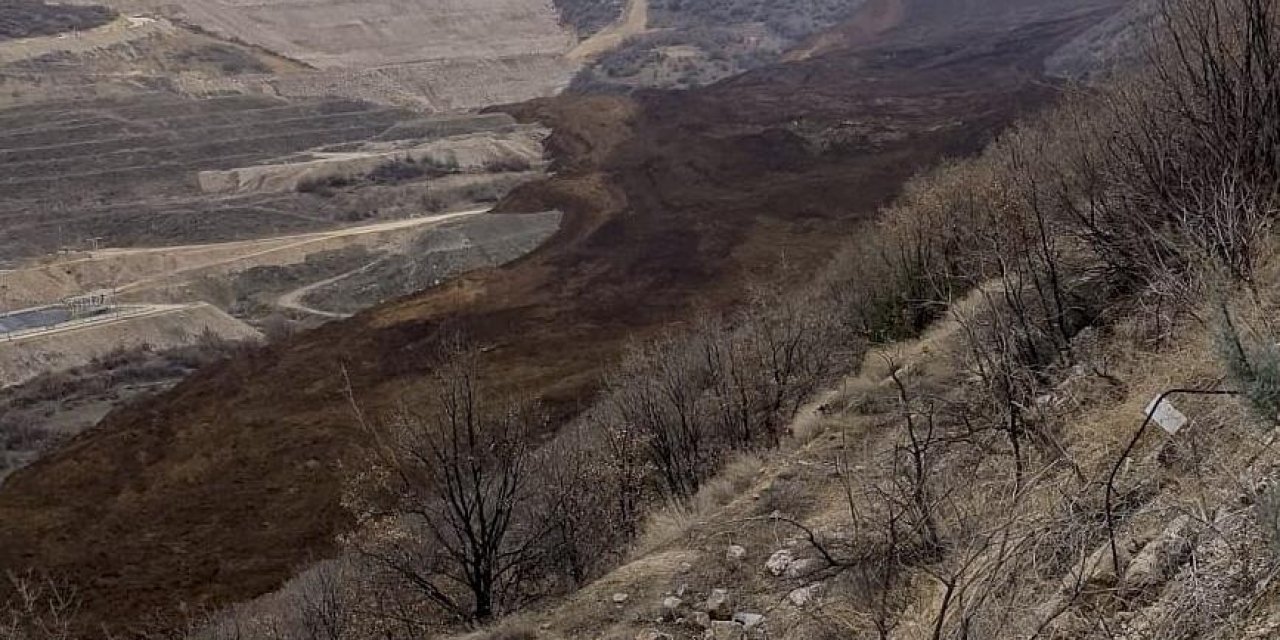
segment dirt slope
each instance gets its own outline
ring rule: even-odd
[[[330,550],[347,520],[338,503],[342,463],[362,439],[345,408],[340,370],[348,369],[357,395],[371,406],[414,396],[426,375],[434,342],[452,327],[463,326],[486,347],[486,367],[504,387],[543,397],[558,416],[572,414],[629,337],[685,317],[696,307],[723,307],[737,300],[748,277],[782,271],[797,279],[809,275],[842,237],[854,232],[911,174],[942,157],[973,151],[1019,111],[1052,95],[1040,79],[1041,61],[1054,47],[1102,17],[1093,12],[1034,20],[1012,31],[1004,25],[980,39],[897,40],[890,35],[872,46],[764,69],[696,92],[546,100],[512,108],[518,116],[550,123],[561,170],[555,178],[518,190],[500,207],[507,211],[563,210],[561,231],[537,252],[505,268],[472,274],[438,290],[412,296],[197,374],[174,391],[108,418],[102,426],[11,478],[0,492],[0,567],[39,565],[74,578],[86,596],[86,624],[106,623],[124,631],[172,621],[180,602],[200,609],[259,594],[276,586],[301,564]]]

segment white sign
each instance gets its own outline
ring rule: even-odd
[[[1174,407],[1168,399],[1161,401],[1159,395],[1147,405],[1144,414],[1152,419],[1163,429],[1171,435],[1175,434],[1187,424],[1190,419]]]

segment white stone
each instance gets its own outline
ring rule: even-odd
[[[747,551],[744,547],[735,544],[728,547],[726,551],[726,559],[731,562],[740,562],[745,559],[747,555]]]
[[[611,598],[613,603],[617,604],[621,604],[626,602],[629,598],[629,594],[619,592],[621,593],[614,593]]]
[[[803,578],[823,569],[827,565],[824,561],[813,558],[796,560],[789,564],[785,571],[785,577],[792,579],[796,579]]]
[[[781,576],[794,561],[794,556],[788,549],[781,549],[774,552],[765,563],[766,568],[773,576]]]
[[[816,601],[821,585],[816,583],[815,584],[793,590],[787,596],[788,600],[796,607],[804,607]]]
[[[764,621],[765,617],[760,614],[744,612],[740,612],[733,615],[733,621],[741,624],[746,630],[750,630],[758,626]]]

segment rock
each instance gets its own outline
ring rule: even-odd
[[[1064,591],[1078,588],[1077,582],[1093,587],[1114,587],[1119,581],[1120,572],[1117,571],[1108,540],[1104,540],[1082,563],[1078,563],[1073,571],[1067,573],[1062,579],[1060,588]],[[1117,549],[1121,571],[1130,563],[1130,553],[1123,541],[1117,541]]]
[[[817,583],[804,587],[796,589],[790,592],[787,597],[792,604],[797,607],[804,607],[815,602],[821,587],[822,586]]]
[[[679,597],[669,596],[662,601],[662,619],[667,620],[674,620],[678,618],[684,603]]]
[[[694,626],[704,629],[709,629],[712,623],[710,616],[707,613],[699,611],[692,614],[689,620]]]
[[[815,558],[805,559],[797,560],[789,564],[784,572],[786,577],[792,579],[797,579],[806,577],[821,570],[826,567],[826,562]]]
[[[673,640],[673,636],[655,629],[647,629],[640,632],[635,636],[635,640]]]
[[[614,593],[611,598],[612,602],[616,604],[622,604],[626,602],[629,598],[629,594],[619,592],[621,593]]]
[[[793,554],[788,549],[781,549],[774,552],[765,563],[766,568],[773,576],[781,576],[795,560]]]
[[[711,627],[704,633],[704,639],[709,640],[742,640],[745,636],[745,630],[742,624],[731,621],[716,621],[711,623]]]
[[[742,625],[746,630],[750,630],[758,626],[764,621],[765,617],[760,614],[744,612],[739,612],[734,614],[733,621]]]
[[[1190,531],[1190,516],[1182,515],[1173,520],[1158,537],[1146,545],[1130,562],[1124,573],[1124,588],[1134,591],[1141,591],[1161,584],[1184,555],[1192,546],[1194,541]]]
[[[728,547],[726,551],[726,560],[732,563],[739,563],[746,559],[747,555],[747,551],[744,547],[735,544]]]
[[[728,591],[724,589],[713,589],[711,593],[708,597],[703,607],[712,620],[726,621],[731,619],[733,612],[732,602]]]
[[[693,565],[688,562],[682,562],[678,565],[677,572],[679,574],[684,574],[688,573],[692,571]]]

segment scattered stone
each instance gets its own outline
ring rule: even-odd
[[[640,632],[635,636],[635,640],[673,640],[673,636],[655,629],[647,629]]]
[[[693,570],[693,565],[688,562],[682,562],[678,565],[677,572],[679,574],[684,574],[688,573]]]
[[[711,625],[712,621],[710,617],[707,613],[699,611],[700,612],[694,612],[689,620],[693,625],[703,629],[709,629]]]
[[[788,568],[795,560],[793,554],[788,549],[781,549],[774,552],[765,563],[767,569],[773,576],[780,576],[784,574]]]
[[[726,589],[713,589],[711,593],[708,597],[704,605],[704,609],[712,620],[725,621],[730,620],[733,614],[733,609],[731,599],[729,593]]]
[[[750,630],[758,626],[764,621],[765,617],[760,614],[744,612],[739,612],[733,615],[733,621],[742,625],[746,630]]]
[[[626,602],[629,598],[629,594],[619,592],[621,593],[614,593],[611,598],[612,602],[616,604],[622,604]]]
[[[1158,585],[1162,583],[1184,555],[1189,551],[1194,542],[1190,527],[1190,516],[1182,515],[1173,520],[1156,539],[1146,545],[1130,562],[1124,574],[1124,584],[1127,589],[1140,592]]]
[[[797,560],[789,564],[785,570],[785,577],[792,579],[797,579],[806,577],[823,569],[826,565],[824,561],[815,558]]]
[[[731,621],[714,621],[704,634],[705,640],[742,640],[745,636],[745,628],[739,623]]]
[[[684,603],[679,597],[669,596],[662,601],[662,619],[667,620],[674,620],[680,617],[680,612]]]
[[[747,550],[742,546],[734,544],[729,546],[726,551],[726,559],[731,562],[735,563],[743,561],[747,556]]]
[[[796,589],[790,592],[787,597],[792,604],[797,607],[804,607],[813,603],[817,598],[821,585],[817,583],[804,587]]]

